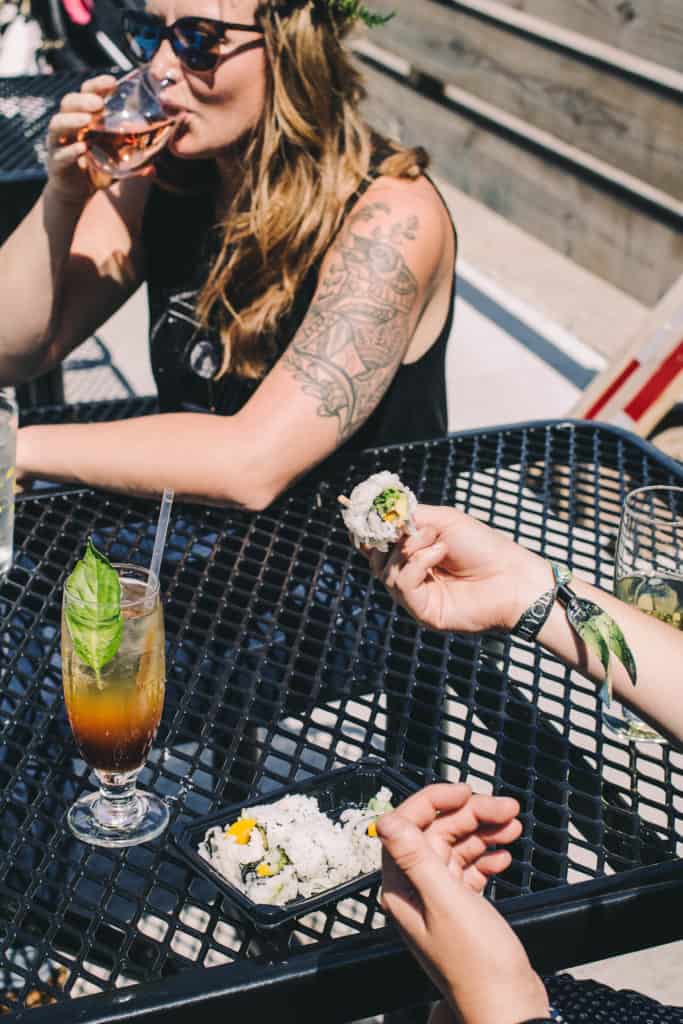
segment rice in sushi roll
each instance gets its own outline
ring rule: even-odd
[[[339,501],[343,506],[342,517],[356,548],[363,546],[385,552],[405,534],[414,532],[414,515],[417,504],[416,497],[397,475],[388,471],[382,471],[371,476],[354,488],[349,498],[340,497]]]
[[[210,827],[198,847],[198,853],[231,885],[255,903],[282,906],[295,899],[305,899],[345,884],[357,876],[374,872],[381,867],[381,846],[376,827],[376,817],[392,809],[392,793],[383,786],[364,806],[348,806],[335,821],[322,811],[316,798],[300,794],[291,794],[271,803],[245,808],[239,818],[230,824]]]

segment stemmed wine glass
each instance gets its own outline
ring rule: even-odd
[[[79,139],[86,142],[88,149],[86,157],[92,175],[102,174],[115,179],[125,178],[140,173],[150,164],[171,138],[177,121],[165,111],[161,98],[162,89],[168,84],[166,79],[157,80],[147,68],[137,68],[120,79],[104,100],[104,109],[80,132]]]
[[[643,487],[630,492],[626,498],[621,518],[615,559],[614,592],[622,600],[678,629],[683,629],[683,488],[663,485]],[[665,743],[666,739],[627,708],[612,700],[609,706],[603,704],[602,717],[610,730],[631,742],[643,741]]]

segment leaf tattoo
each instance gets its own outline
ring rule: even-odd
[[[566,606],[568,621],[589,649],[599,657],[606,674],[606,678],[601,693],[601,698],[608,706],[611,702],[613,689],[612,655],[622,663],[633,685],[637,683],[637,670],[634,657],[621,629],[611,616],[593,602],[579,598],[572,593],[572,597]]]

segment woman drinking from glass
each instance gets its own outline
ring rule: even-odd
[[[0,281],[4,313],[0,336],[0,384],[23,381],[53,368],[118,309],[143,281],[148,285],[151,319],[150,348],[161,413],[120,422],[29,427],[19,432],[18,474],[93,485],[139,495],[158,494],[168,485],[184,499],[262,509],[299,477],[343,446],[358,447],[440,435],[447,430],[444,361],[453,308],[455,234],[447,210],[425,173],[426,157],[421,149],[406,149],[373,134],[358,113],[363,87],[343,43],[357,21],[377,22],[361,4],[340,0],[199,0],[157,0],[144,12],[128,14],[125,28],[130,51],[160,83],[164,109],[177,127],[153,173],[114,181],[88,173],[87,143],[80,138],[115,82],[109,75],[94,79],[64,99],[49,128],[48,183],[39,201],[0,251]]]

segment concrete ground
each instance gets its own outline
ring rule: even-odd
[[[568,415],[581,390],[625,345],[645,310],[630,298],[604,284],[454,190],[444,190],[459,229],[458,293],[454,331],[448,357],[449,427],[454,430]],[[153,393],[153,385],[147,354],[147,313],[142,290],[69,360],[65,379],[68,401]],[[667,1003],[683,1007],[683,942],[574,969],[576,978],[591,977],[617,988],[633,988]]]

